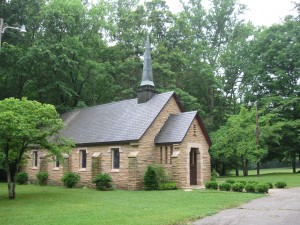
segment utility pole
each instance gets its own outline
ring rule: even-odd
[[[256,101],[256,133],[255,131],[256,137],[256,147],[259,148],[259,124],[258,109],[258,101]],[[257,174],[259,177],[260,173],[260,163],[258,160],[257,165]]]
[[[2,30],[3,24],[3,18],[0,18],[0,52],[1,50],[1,43],[2,39],[1,41],[2,37],[2,32],[3,28]]]

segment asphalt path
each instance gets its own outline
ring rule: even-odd
[[[293,188],[289,189],[273,189],[269,190],[269,196],[253,200],[248,203],[235,208],[222,211],[215,215],[204,218],[199,220],[192,223],[194,225],[300,225],[300,188]]]

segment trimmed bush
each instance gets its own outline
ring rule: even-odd
[[[17,174],[16,178],[17,184],[23,185],[21,184],[27,184],[28,180],[28,173],[24,172],[21,172]]]
[[[232,190],[232,191],[239,192],[243,192],[244,186],[244,184],[242,183],[236,182],[238,183],[235,183],[231,186]]]
[[[72,188],[80,181],[80,177],[79,174],[72,172],[67,172],[69,173],[65,173],[61,179],[61,182],[62,180],[64,186],[68,188]]]
[[[232,184],[236,183],[235,182],[235,180],[231,179],[227,179],[225,182]]]
[[[175,190],[177,189],[177,185],[176,182],[162,182],[164,183],[160,183],[159,186],[159,190]]]
[[[248,181],[240,180],[236,182],[242,183],[244,186],[248,183],[246,182]]]
[[[109,190],[113,190],[113,187],[111,183],[112,181],[112,179],[110,175],[106,173],[102,174],[97,174],[95,178],[94,178],[92,182],[96,184],[97,191],[98,190],[104,191]]]
[[[249,180],[248,179],[247,184],[252,184],[257,185],[258,183],[258,181]]]
[[[216,170],[213,169],[211,176],[211,181],[216,181],[216,179],[219,175]]]
[[[247,183],[245,186],[245,191],[250,193],[254,193],[256,189],[256,184],[252,183]]]
[[[161,165],[157,164],[155,165],[148,165],[144,177],[144,189],[147,190],[170,190],[177,189],[177,187],[176,183],[170,181],[165,171],[165,168]]]
[[[162,165],[158,164],[153,164],[155,165],[152,165],[153,170],[154,169],[158,183],[161,184],[159,183],[167,182],[169,180],[164,167]]]
[[[223,183],[219,185],[219,189],[222,191],[230,191],[231,190],[231,186],[232,186],[230,183],[226,182],[224,183]]]
[[[43,186],[47,185],[48,177],[48,173],[46,172],[39,172],[38,174],[37,172],[36,178],[37,176],[38,184],[42,186]]]
[[[273,188],[273,184],[270,182],[266,182],[266,184],[267,184],[269,189],[272,189]]]
[[[257,184],[256,187],[256,192],[261,193],[268,193],[268,188],[269,190],[268,186],[269,188],[268,184]]]
[[[159,186],[158,178],[154,169],[152,165],[148,165],[148,166],[145,173],[144,178],[144,189],[147,190],[157,190]]]
[[[275,184],[276,188],[284,188],[288,185],[284,182],[276,182]]]
[[[210,189],[217,190],[218,188],[218,183],[215,181],[209,181],[205,183],[205,187],[206,189]]]

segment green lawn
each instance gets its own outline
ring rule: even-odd
[[[37,224],[70,224],[74,225],[79,224],[107,224],[111,225],[116,224],[129,225],[140,224],[182,224],[210,215],[214,214],[223,209],[235,207],[252,199],[265,196],[261,194],[242,193],[199,190],[195,190],[191,192],[186,192],[182,190],[170,191],[120,191],[102,192],[91,189],[68,189],[61,187],[47,186],[43,187],[34,185],[21,185],[17,186],[17,199],[8,201],[6,184],[0,182],[0,225],[12,224],[16,225]],[[272,182],[283,181],[287,183],[289,187],[300,186],[300,173],[294,174],[279,170],[261,170],[262,175],[258,177],[253,175],[246,177],[229,177],[237,180],[256,180],[260,182]],[[225,181],[228,177],[216,179],[219,183]]]
[[[17,186],[17,198],[14,200],[7,200],[6,185],[2,183],[0,186],[0,211],[1,225],[10,224],[18,225],[35,224],[70,224],[74,225],[91,224],[107,224],[111,225],[116,224],[128,224],[132,225],[137,224],[174,224],[185,223],[209,215],[214,214],[222,209],[234,207],[255,198],[263,196],[259,194],[240,193],[199,190],[195,190],[191,192],[186,192],[182,190],[170,191],[120,191],[102,192],[91,189],[66,189],[62,187],[27,185],[21,185]]]
[[[286,168],[278,168],[262,169],[260,170],[260,174],[264,174],[277,173],[292,173],[292,168],[290,167]],[[252,169],[254,170],[249,170],[249,175],[256,175],[257,172],[256,169]],[[240,171],[240,175],[242,175],[242,173],[244,172]]]
[[[274,184],[279,181],[283,181],[287,183],[288,188],[300,186],[300,173],[297,173],[293,174],[291,168],[276,168],[274,169],[262,169],[260,172],[261,176],[256,176],[256,170],[249,170],[249,176],[245,177],[241,176],[237,177],[233,176],[227,177],[223,177],[217,178],[217,182],[222,182],[230,178],[230,179],[239,180],[252,180],[257,181],[262,183],[266,182],[270,182]]]

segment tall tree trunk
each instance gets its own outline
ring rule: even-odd
[[[16,177],[16,174],[11,174],[11,173],[8,169],[7,174],[8,190],[8,198],[11,199],[15,199],[16,196],[15,191],[16,182],[15,184]]]
[[[296,173],[296,154],[294,153],[293,152],[291,156],[292,160],[292,165],[293,173]]]
[[[247,159],[245,159],[243,163],[243,176],[248,176],[248,172],[249,160]]]
[[[225,163],[222,163],[222,170],[221,174],[222,176],[226,176],[226,168]]]
[[[238,169],[236,166],[235,171],[236,176],[239,176],[239,167]]]
[[[261,175],[260,174],[260,162],[257,162],[257,168],[256,166],[257,172],[257,176]]]

